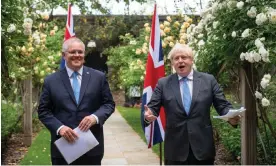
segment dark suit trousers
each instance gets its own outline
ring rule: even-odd
[[[101,161],[103,157],[103,155],[95,156],[88,156],[85,154],[70,164],[69,165],[101,165]],[[68,165],[67,163],[64,158],[52,158],[52,165]]]
[[[189,153],[188,157],[186,161],[174,161],[165,159],[165,165],[214,165],[214,159],[204,160],[197,160],[193,153],[192,148],[191,150],[191,146],[190,145]]]

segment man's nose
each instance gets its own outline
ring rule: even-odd
[[[183,58],[179,58],[179,62],[182,62],[180,63],[184,62],[184,59]]]

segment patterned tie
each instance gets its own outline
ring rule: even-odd
[[[183,95],[182,93],[183,97],[183,103],[185,111],[187,114],[188,116],[189,114],[189,113],[191,102],[191,97],[189,88],[188,83],[188,79],[187,77],[183,77],[182,80],[183,80],[183,84],[182,88],[184,89],[182,89]]]
[[[78,72],[74,72],[72,75],[73,79],[73,88],[74,94],[77,104],[79,103],[79,98],[80,90],[80,86],[77,78],[78,74]]]

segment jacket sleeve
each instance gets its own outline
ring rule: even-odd
[[[157,84],[157,85],[154,90],[151,98],[148,104],[147,105],[153,113],[155,116],[159,116],[161,105],[162,107],[162,96],[163,92],[162,83],[160,79],[159,80]]]
[[[212,76],[211,85],[212,83],[213,100],[213,104],[217,112],[220,116],[224,115],[228,113],[229,109],[233,108],[231,103],[227,101],[223,92],[218,83],[214,77],[215,76]]]
[[[43,85],[42,91],[38,108],[38,116],[40,120],[52,133],[56,133],[59,127],[63,125],[53,114],[52,112],[53,110],[53,104],[51,98],[50,86],[47,78],[46,78]]]
[[[99,109],[95,112],[93,114],[97,116],[99,121],[99,124],[102,126],[105,122],[115,110],[115,101],[114,103],[113,98],[110,90],[109,85],[106,78],[104,74],[103,73],[102,85],[101,90],[102,88],[101,95],[101,105]]]

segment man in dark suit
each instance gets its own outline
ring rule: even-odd
[[[214,165],[215,150],[212,126],[210,116],[210,106],[214,106],[219,115],[225,115],[232,106],[226,99],[216,80],[212,75],[195,71],[192,69],[193,61],[193,52],[191,48],[186,45],[176,44],[172,49],[169,54],[170,59],[176,73],[160,79],[159,80],[150,101],[146,107],[145,105],[145,122],[148,124],[155,120],[159,114],[160,107],[163,106],[165,110],[166,116],[165,142],[164,146],[165,160],[165,165],[199,165],[201,164]],[[234,117],[229,120],[230,124],[235,125],[239,122],[239,117]]]
[[[41,122],[47,127],[51,134],[51,157],[53,165],[68,165],[57,148],[53,143],[62,136],[69,142],[74,143],[78,136],[73,129],[79,127],[81,131],[86,131],[90,130],[99,142],[97,146],[73,162],[72,165],[100,165],[104,154],[104,148],[103,125],[104,123],[114,111],[115,107],[115,104],[113,100],[105,74],[99,71],[83,66],[85,51],[85,46],[81,40],[77,38],[70,38],[64,42],[62,50],[64,59],[66,60],[65,68],[46,77],[44,83],[38,109],[38,115]]]

